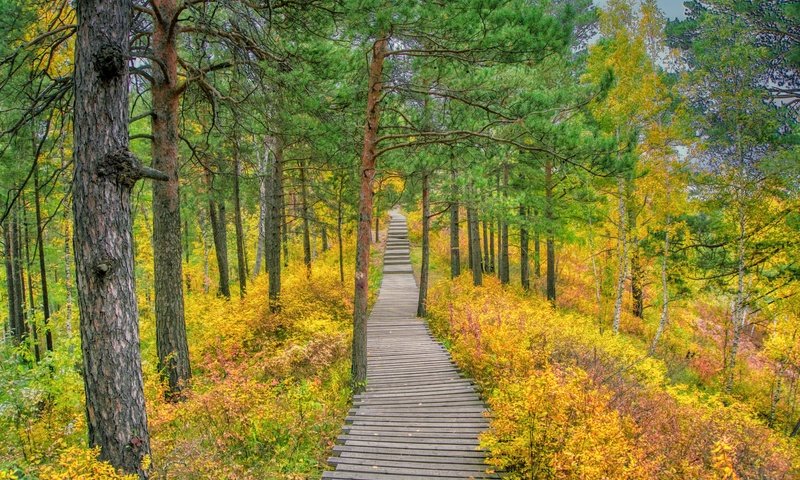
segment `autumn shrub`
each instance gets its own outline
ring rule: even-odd
[[[485,278],[483,287],[473,287],[467,276],[435,283],[429,301],[431,327],[446,340],[456,361],[479,383],[492,410],[491,429],[482,436],[482,445],[489,451],[489,464],[506,471],[510,478],[600,479],[611,478],[717,479],[722,478],[760,479],[795,478],[800,472],[800,458],[796,444],[767,428],[746,404],[671,382],[664,362],[647,355],[647,346],[634,337],[601,331],[593,317],[553,307],[545,300],[499,284],[495,278]]]
[[[229,300],[203,291],[201,266],[190,264],[185,270],[194,279],[185,301],[187,333],[193,370],[192,384],[183,403],[165,402],[164,389],[156,364],[155,325],[147,259],[152,255],[148,241],[138,250],[140,323],[143,365],[152,455],[148,460],[152,479],[301,479],[319,477],[349,407],[349,357],[352,305],[352,246],[345,247],[347,280],[340,283],[336,251],[332,250],[316,257],[310,278],[302,264],[292,264],[283,272],[282,309],[278,314],[269,312],[266,274],[253,279],[241,300],[236,294]],[[54,480],[69,479],[128,480],[99,459],[97,450],[87,448],[79,337],[59,338],[56,350],[37,365],[26,357],[28,349],[0,345],[0,385],[0,480]],[[373,296],[380,277],[380,269],[373,269],[370,280]],[[372,260],[377,264],[381,258],[377,251]],[[61,312],[55,312],[54,320],[59,323]]]

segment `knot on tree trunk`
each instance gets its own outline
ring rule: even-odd
[[[97,277],[104,278],[110,275],[112,271],[115,267],[117,263],[114,259],[109,257],[99,259],[93,266],[93,271]]]
[[[112,178],[121,185],[131,188],[140,178],[147,178],[165,181],[170,180],[167,175],[157,170],[143,166],[137,157],[132,153],[126,149],[116,151],[106,154],[99,163],[97,171],[98,175]]]
[[[141,170],[141,164],[137,157],[127,150],[119,150],[119,151],[108,153],[100,162],[98,166],[98,174],[102,176],[111,177],[120,184],[126,186],[131,187],[142,177]]]
[[[115,79],[121,76],[124,70],[125,64],[125,57],[120,46],[111,43],[107,43],[102,45],[94,55],[93,61],[94,67],[97,72],[100,79],[107,82]]]

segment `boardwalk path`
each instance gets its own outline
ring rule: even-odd
[[[481,415],[485,408],[469,380],[461,376],[444,348],[433,339],[426,325],[415,316],[418,290],[410,264],[406,222],[403,216],[392,213],[384,264],[384,274],[379,296],[368,322],[368,378],[366,392],[354,398],[354,404],[329,463],[337,469],[323,473],[322,479],[361,479],[498,478],[484,473],[483,453],[477,450],[477,435],[487,427],[487,420]]]

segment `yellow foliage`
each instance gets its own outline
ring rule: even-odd
[[[60,454],[56,465],[43,467],[40,473],[40,480],[137,480],[139,475],[127,475],[119,474],[109,463],[98,460],[99,448],[90,449],[79,447],[68,447]]]
[[[432,329],[446,338],[453,357],[482,387],[492,411],[490,429],[481,439],[492,466],[506,470],[511,478],[554,478],[561,479],[738,478],[724,475],[728,472],[742,478],[775,477],[786,478],[799,472],[800,456],[791,443],[762,425],[749,407],[711,394],[701,395],[688,387],[669,384],[664,362],[648,355],[646,346],[629,337],[601,331],[595,319],[579,313],[553,308],[547,301],[514,288],[504,287],[493,277],[484,278],[484,287],[473,287],[467,274],[453,280],[442,280],[433,284],[428,304]]]

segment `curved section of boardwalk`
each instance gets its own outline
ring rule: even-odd
[[[433,339],[425,323],[416,317],[418,290],[410,264],[406,221],[402,215],[392,213],[384,262],[384,274],[379,296],[368,321],[368,377],[366,392],[357,396],[329,463],[337,469],[323,473],[322,479],[365,479],[498,478],[485,473],[484,456],[478,449],[477,435],[489,425],[483,416],[484,406],[470,381],[461,376],[444,348]]]

